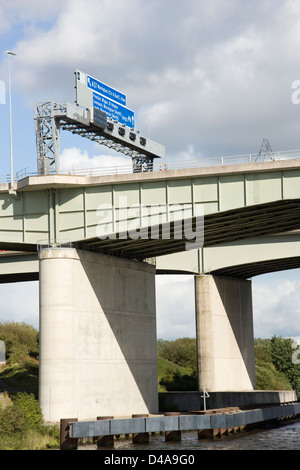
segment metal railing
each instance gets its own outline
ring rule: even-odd
[[[74,244],[70,241],[68,240],[56,242],[47,240],[41,240],[37,242],[37,251],[39,252],[45,249],[60,249],[65,248],[69,249],[70,248],[74,248]]]
[[[145,169],[141,166],[140,172],[176,170],[177,169],[187,169],[205,167],[253,163],[294,159],[300,158],[300,150],[291,150],[287,151],[281,151],[268,154],[268,158],[264,158],[260,157],[256,154],[249,154],[229,156],[221,156],[209,158],[205,157],[194,160],[167,160],[159,159]],[[83,167],[67,169],[63,169],[58,172],[52,170],[50,174],[57,174],[75,176],[73,175],[84,176],[96,176],[109,175],[128,174],[133,173],[133,166],[131,161],[128,165],[124,165],[107,167]],[[19,181],[30,176],[39,176],[37,171],[28,167],[19,171],[14,174],[14,181]],[[0,175],[0,183],[10,183],[10,175]]]

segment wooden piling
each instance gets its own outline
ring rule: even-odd
[[[165,440],[166,442],[171,441],[181,441],[181,430],[177,430],[175,431],[165,431]],[[181,413],[179,412],[166,412],[165,411],[164,416],[180,416]]]
[[[143,432],[141,433],[133,433],[132,436],[132,443],[135,444],[140,444],[149,443],[149,433],[147,432]],[[150,416],[147,414],[134,414],[133,413],[132,418],[145,418]]]
[[[76,438],[71,438],[69,433],[70,429],[70,422],[76,422],[79,420],[76,418],[72,418],[70,419],[61,419],[60,422],[60,450],[77,450],[78,446],[78,439]]]
[[[106,447],[110,447],[114,446],[114,436],[112,435],[105,435],[101,436],[97,436],[97,448]],[[112,416],[107,416],[105,417],[97,417],[97,420],[110,420],[115,418]]]

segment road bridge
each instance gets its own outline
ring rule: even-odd
[[[16,183],[17,196],[9,195],[9,184],[0,184],[0,199],[2,207],[0,233],[0,248],[4,250],[27,252],[23,264],[19,263],[22,281],[28,272],[28,279],[37,278],[38,272],[36,259],[37,244],[43,241],[65,241],[81,244],[90,249],[95,249],[108,253],[141,259],[157,257],[156,267],[158,273],[215,273],[246,278],[272,271],[294,268],[299,266],[299,236],[297,230],[299,187],[299,160],[284,160],[243,165],[162,171],[147,173],[91,177],[83,176],[53,175],[41,177],[33,176],[22,179]],[[200,250],[182,250],[182,244],[171,242],[167,248],[168,241],[141,239],[106,240],[99,240],[96,232],[101,220],[100,206],[106,205],[110,212],[110,232],[118,232],[117,211],[130,212],[136,226],[147,225],[150,212],[160,218],[161,223],[181,216],[184,207],[188,217],[195,217],[197,210],[204,214],[204,244]],[[13,274],[18,280],[14,258],[6,257],[2,262],[0,281]],[[33,262],[30,267],[28,255]],[[163,243],[162,252],[158,246]]]
[[[155,412],[157,406],[154,380],[155,372],[155,273],[187,273],[195,275],[197,331],[200,386],[212,391],[255,390],[251,277],[264,273],[300,267],[300,205],[300,159],[128,174],[91,176],[58,174],[26,177],[16,182],[13,193],[7,183],[0,184],[0,249],[7,252],[0,257],[1,282],[40,279],[41,380],[40,395],[46,420],[56,420],[69,413],[87,418],[101,414],[122,414],[126,403],[132,413]],[[131,340],[133,332],[137,339],[135,345]],[[62,390],[62,378],[66,387]]]
[[[297,236],[298,201],[300,197],[299,186],[299,160],[278,161],[226,166],[176,170],[158,172],[91,177],[67,175],[29,176],[16,183],[17,196],[9,194],[9,184],[0,184],[1,223],[0,232],[0,249],[18,251],[35,252],[38,244],[44,240],[58,242],[84,243],[86,247],[91,247],[117,254],[121,252],[130,257],[130,237],[121,245],[112,240],[108,248],[107,240],[99,240],[97,233],[100,224],[106,223],[108,233],[119,233],[123,222],[121,218],[125,216],[132,228],[149,225],[149,213],[156,223],[162,223],[182,218],[191,218],[204,215],[204,226],[205,236],[203,248],[208,250],[212,247],[228,244],[238,244],[239,240],[278,236]],[[143,259],[155,256],[158,244],[154,242],[139,254],[137,248],[131,256]],[[210,255],[207,262],[204,258],[196,268],[196,272],[211,272],[216,270]],[[105,222],[101,210],[111,211],[105,215]],[[169,250],[171,254],[176,251],[175,247]],[[274,237],[270,243],[276,243]]]

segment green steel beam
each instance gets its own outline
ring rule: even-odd
[[[266,263],[263,269],[264,258],[256,259],[253,251],[251,259],[244,262],[243,257],[247,239],[259,239],[258,246],[262,243],[264,238],[300,229],[300,160],[286,160],[251,164],[177,170],[139,174],[104,176],[95,177],[54,175],[39,177],[28,177],[18,182],[16,188],[16,195],[9,193],[7,185],[0,185],[0,249],[36,252],[38,245],[47,242],[69,242],[86,249],[95,249],[107,253],[139,259],[156,258],[157,272],[216,272],[231,275],[242,270],[245,276],[281,266],[298,266],[299,253],[286,256],[282,254],[276,263],[279,243],[273,239],[274,254],[266,254]],[[97,231],[104,223],[100,208],[108,207],[106,221],[110,233],[122,233],[122,219],[126,219],[131,223],[139,222],[145,227],[150,226],[146,214],[158,213],[156,223],[161,229],[167,224],[171,224],[171,240],[115,239],[99,240]],[[181,218],[183,207],[194,225],[198,214],[204,211],[204,248],[193,253],[185,251],[185,240],[172,240],[172,222]],[[235,248],[232,264],[228,263],[226,253]],[[217,263],[208,261],[215,256],[219,258]],[[226,250],[219,250],[222,245]]]

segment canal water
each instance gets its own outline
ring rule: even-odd
[[[197,436],[197,432],[182,432],[182,437],[180,442],[165,442],[164,434],[150,435],[149,444],[144,444],[140,445],[132,444],[131,438],[121,438],[115,441],[114,447],[105,447],[101,450],[127,451],[144,450],[149,452],[154,451],[158,452],[162,451],[189,452],[205,450],[268,450],[300,450],[300,421],[274,427],[266,427],[262,429],[238,433],[234,435],[213,439],[215,440],[198,440]],[[90,445],[85,446],[80,446],[78,450],[97,450],[96,446]]]

